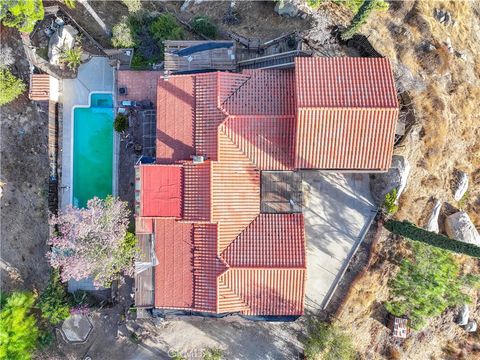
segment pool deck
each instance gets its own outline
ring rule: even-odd
[[[76,79],[63,79],[62,84],[63,120],[63,130],[61,148],[62,155],[61,178],[61,186],[59,190],[59,207],[62,209],[71,204],[72,194],[72,187],[71,189],[73,171],[72,164],[72,126],[73,122],[72,115],[72,109],[76,106],[89,106],[89,96],[91,92],[112,92],[115,104],[114,83],[114,69],[110,66],[107,58],[103,57],[94,57],[88,62],[81,65]],[[114,180],[113,189],[113,194],[116,194],[116,164],[114,160],[113,169],[113,176]],[[117,136],[114,137],[115,159],[118,151],[117,140]]]

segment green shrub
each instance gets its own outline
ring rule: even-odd
[[[123,114],[118,114],[115,119],[114,122],[114,128],[116,132],[121,132],[125,131],[128,127],[128,116],[127,116]]]
[[[407,221],[402,221],[389,220],[383,225],[386,229],[393,233],[415,241],[422,242],[433,246],[439,248],[457,253],[468,255],[473,257],[480,258],[480,247],[472,244],[448,238],[447,236],[422,229]]]
[[[129,25],[127,22],[127,18],[123,17],[120,22],[113,26],[112,31],[112,39],[111,41],[113,46],[117,48],[127,48],[135,46],[135,42]]]
[[[34,295],[30,293],[14,292],[4,300],[4,305],[0,311],[0,359],[17,360],[26,360],[31,359],[31,355],[37,343],[39,332],[36,319],[32,314],[32,310],[35,299]]]
[[[334,0],[334,3],[342,5],[346,7],[352,11],[353,13],[357,13],[364,2],[364,0]],[[374,5],[374,9],[372,10],[379,11],[384,11],[388,10],[389,6],[388,2],[384,0],[376,0]],[[307,0],[310,1],[315,1],[319,2],[321,1],[315,0]]]
[[[383,0],[348,0],[344,2],[355,14],[350,24],[341,34],[341,40],[346,41],[353,37],[353,35],[359,31],[361,27],[365,24],[369,16],[373,11],[380,10],[384,10],[388,9],[388,4]],[[338,2],[343,3],[343,0]]]
[[[76,0],[63,0],[63,1],[67,7],[72,9],[76,7]]]
[[[387,213],[389,214],[393,214],[397,212],[398,210],[398,205],[396,204],[397,194],[397,189],[393,188],[390,192],[385,195],[384,207]]]
[[[66,64],[68,68],[74,71],[80,66],[81,62],[82,49],[78,46],[75,47],[70,49],[64,49],[60,56],[61,61]]]
[[[25,83],[14,76],[8,69],[4,68],[0,68],[0,106],[4,105],[12,101],[25,91],[26,87]]]
[[[386,309],[394,315],[400,317],[407,316],[413,329],[418,330],[422,328],[428,318],[440,315],[449,307],[453,307],[470,301],[469,297],[462,291],[465,285],[472,286],[479,282],[475,276],[461,276],[459,267],[453,255],[443,250],[418,243],[413,244],[412,259],[404,259],[400,266],[400,270],[394,279],[389,282],[390,290],[390,299],[385,305]]]
[[[222,358],[222,350],[218,348],[205,348],[203,354],[203,360],[221,360]]]
[[[187,359],[183,356],[182,356],[180,352],[176,351],[169,353],[169,356],[171,356],[171,359],[174,360],[185,360]]]
[[[335,360],[339,359],[346,360],[353,360],[356,356],[356,352],[348,335],[336,327],[317,320],[311,320],[308,325],[308,331],[307,338],[304,344],[305,348],[304,352],[307,359],[316,359],[320,358],[324,360]]]
[[[211,21],[207,16],[196,16],[191,20],[190,25],[192,26],[193,30],[200,34],[201,34],[211,39],[212,39],[216,38],[217,34],[217,28]]]
[[[183,30],[177,22],[174,16],[167,14],[162,14],[152,21],[149,27],[149,32],[156,41],[160,49],[161,56],[160,60],[164,59],[163,58],[164,48],[163,41],[168,40],[182,40],[184,36]]]
[[[136,13],[141,10],[142,6],[141,4],[141,0],[122,0],[122,1],[128,9],[129,12],[132,13]]]
[[[42,0],[2,0],[0,3],[0,20],[4,26],[17,28],[22,32],[29,33],[33,31],[36,22],[44,18],[44,9]]]
[[[69,299],[64,285],[61,281],[59,271],[54,269],[51,275],[50,280],[46,288],[40,297],[37,307],[41,312],[42,318],[49,321],[50,324],[55,325],[66,319],[70,315]]]

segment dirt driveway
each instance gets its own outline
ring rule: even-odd
[[[313,171],[302,171],[303,182],[305,229],[307,244],[307,276],[305,306],[307,311],[316,312],[324,307],[328,299],[346,266],[349,259],[367,230],[376,213],[376,208],[370,193],[368,174],[355,174]]]

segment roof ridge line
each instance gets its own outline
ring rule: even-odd
[[[218,310],[219,294],[219,287],[222,286],[228,290],[229,290],[231,294],[235,295],[236,298],[241,302],[243,306],[247,309],[251,309],[251,308],[247,301],[240,295],[228,286],[222,277],[231,268],[228,268],[228,269],[217,277],[217,308]],[[246,309],[241,309],[243,311]]]
[[[218,105],[219,109],[229,116],[230,115],[226,110],[224,107],[224,104],[238,92],[253,76],[254,75],[248,75],[241,73],[238,74],[247,77],[243,83],[234,90],[230,95],[226,97],[222,103],[219,102],[221,101],[218,101]],[[220,100],[219,95],[217,91],[217,99]],[[217,76],[217,80],[218,82],[218,78]]]
[[[225,119],[219,126],[217,131],[221,131],[226,138],[231,142],[234,147],[238,149],[240,153],[244,155],[247,160],[254,166],[257,171],[260,171],[260,169],[256,163],[247,155],[245,151],[242,150],[240,146],[236,144],[232,138],[223,130],[221,129],[222,125],[224,128],[227,121],[228,120],[233,116],[228,115]]]

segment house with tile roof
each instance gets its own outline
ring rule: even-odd
[[[138,266],[136,281],[136,306],[216,314],[236,313],[252,316],[298,316],[303,314],[306,272],[306,245],[303,213],[292,196],[287,207],[273,209],[262,205],[268,174],[293,173],[302,169],[315,169],[357,171],[387,171],[391,161],[398,110],[397,96],[389,60],[382,58],[297,58],[293,69],[245,70],[241,73],[215,72],[159,77],[157,87],[157,120],[156,163],[136,167],[136,234],[149,252]]]

